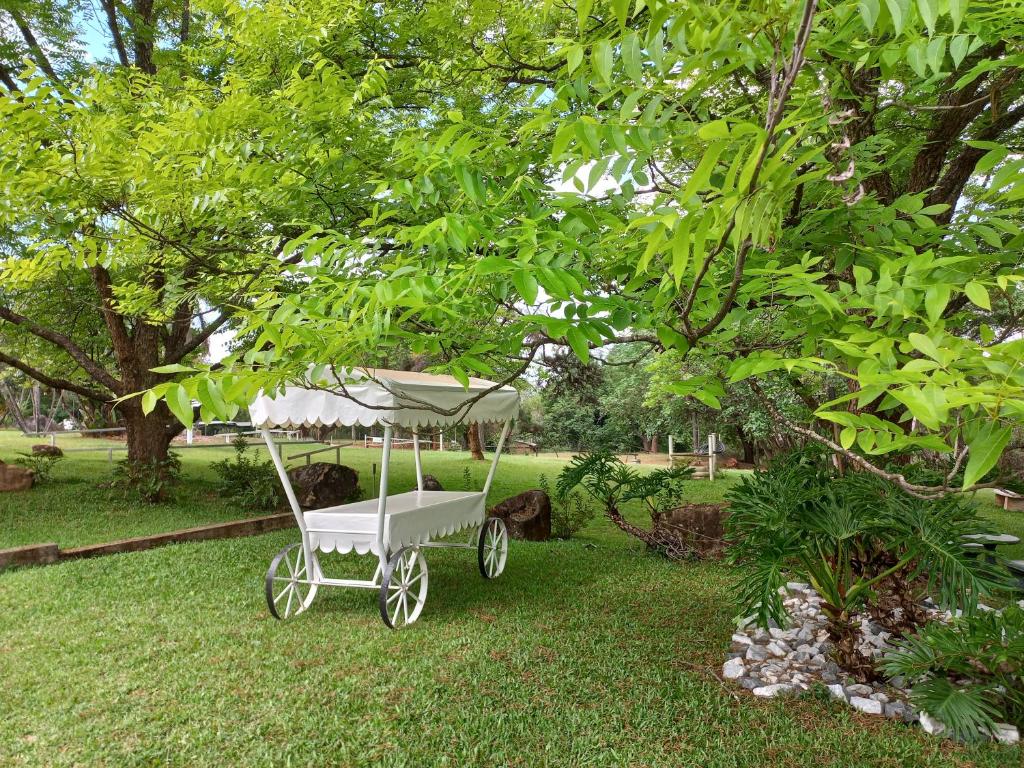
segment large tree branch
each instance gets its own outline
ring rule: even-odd
[[[20,371],[34,380],[56,389],[70,391],[93,401],[106,403],[114,399],[112,395],[69,380],[52,377],[20,360],[11,356],[0,350],[0,362]]]
[[[826,447],[835,454],[843,457],[862,470],[893,483],[912,496],[924,499],[935,499],[953,493],[997,487],[1000,483],[977,483],[965,489],[949,486],[949,476],[942,485],[930,486],[911,483],[901,474],[888,472],[876,466],[860,455],[843,447],[834,441],[812,429],[796,424],[782,413],[761,388],[754,377],[748,380],[752,389],[768,412],[777,423],[795,433]]]
[[[107,23],[118,59],[121,65],[126,67],[130,66],[130,62],[121,31],[117,16],[116,8],[114,0],[100,0],[104,9]]]
[[[6,88],[12,94],[19,90],[13,77],[7,68],[0,61],[0,81]]]
[[[935,217],[942,223],[947,223],[952,219],[957,202],[972,174],[977,163],[987,150],[966,145],[950,163],[946,171],[926,198],[926,205],[944,203],[950,206],[945,213]],[[996,141],[1002,134],[1024,120],[1024,104],[1004,113],[976,135],[974,139],[985,141]]]
[[[8,9],[25,42],[31,51],[34,61],[47,75],[53,83],[60,85],[62,81],[57,75],[49,60],[24,17],[16,11]]]
[[[796,33],[792,54],[788,62],[784,62],[780,83],[774,62],[765,125],[765,138],[745,190],[745,196],[752,195],[757,188],[760,173],[770,150],[776,143],[778,136],[778,128],[795,81],[805,62],[806,50],[813,29],[818,0],[807,0],[804,6],[799,26]],[[725,298],[713,318],[699,329],[693,330],[690,319],[697,293],[712,263],[724,250],[735,227],[739,208],[738,204],[732,212],[730,220],[716,246],[709,251],[702,263],[687,295],[680,314],[688,340],[692,344],[715,329],[731,309],[743,277],[746,258],[752,248],[753,244],[749,237],[744,238],[736,253],[733,275]]]
[[[24,329],[35,336],[42,339],[63,349],[98,383],[108,388],[115,393],[120,393],[121,385],[112,375],[88,356],[75,342],[65,335],[39,325],[30,319],[6,307],[0,306],[0,318]]]

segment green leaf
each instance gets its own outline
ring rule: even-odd
[[[1010,438],[1012,433],[1012,427],[1000,427],[996,421],[990,421],[985,423],[968,443],[969,453],[968,461],[964,476],[963,488],[968,488],[977,482],[989,471],[995,466]]]
[[[620,27],[624,27],[629,17],[630,0],[612,0],[612,6],[616,16],[616,18]]]
[[[940,319],[948,303],[950,296],[950,287],[946,284],[940,283],[936,283],[928,287],[925,294],[925,305],[928,317],[930,322],[935,323]]]
[[[879,14],[880,8],[878,0],[860,0],[858,7],[866,27],[869,32],[873,30]]]
[[[192,425],[193,421],[193,412],[191,398],[185,387],[177,384],[171,384],[167,390],[165,396],[168,407],[178,420],[187,427]]]
[[[593,4],[593,0],[577,0],[576,6],[578,21],[578,25],[580,32],[583,32],[591,12]]]
[[[594,43],[591,55],[591,61],[595,73],[602,82],[606,84],[611,84],[611,76],[613,64],[613,51],[610,41],[605,38]]]
[[[643,75],[643,68],[641,54],[641,47],[638,34],[635,32],[631,32],[622,38],[620,53],[626,73],[635,83],[641,83]],[[635,91],[636,99],[640,97],[640,92]]]
[[[938,14],[938,4],[937,0],[918,0],[917,5],[922,18],[929,32],[929,35],[934,35],[935,31],[936,22]]]
[[[530,270],[522,269],[513,273],[512,278],[513,283],[525,303],[532,306],[536,301],[538,293],[538,282]]]
[[[922,353],[935,360],[941,363],[941,357],[938,349],[930,337],[917,333],[910,333],[908,338],[913,347]]]
[[[969,300],[977,306],[983,309],[990,310],[991,306],[990,298],[987,290],[982,284],[972,281],[967,283],[964,290]]]
[[[674,329],[667,325],[660,325],[657,329],[657,335],[659,340],[665,349],[676,349],[684,352],[689,348],[689,344],[685,336]]]
[[[958,31],[962,21],[968,0],[948,0],[949,13],[953,24],[953,31],[956,32]]]
[[[893,23],[894,28],[897,35],[901,34],[907,16],[909,11],[909,0],[886,0],[886,5],[889,10]]]
[[[144,414],[148,414],[152,412],[156,405],[158,400],[157,392],[151,389],[144,392],[142,396],[141,405]]]
[[[840,434],[840,443],[843,448],[849,450],[855,441],[857,436],[857,431],[855,427],[850,426],[843,429]]]
[[[571,348],[581,362],[585,364],[588,362],[590,354],[589,347],[589,342],[585,334],[577,326],[571,326],[566,333],[567,340]]]
[[[566,56],[568,73],[571,75],[579,66],[582,62],[584,57],[584,47],[578,44],[574,44],[566,48]]]
[[[198,369],[178,363],[155,367],[151,369],[153,372],[163,374],[188,373],[194,373]]]

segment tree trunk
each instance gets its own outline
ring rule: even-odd
[[[468,425],[467,432],[467,438],[469,450],[473,460],[484,461],[483,444],[480,426],[477,422],[473,422]]]
[[[737,430],[743,454],[742,455],[742,462],[749,464],[755,464],[755,446],[753,441],[748,438],[742,429]]]
[[[139,406],[121,409],[125,421],[128,456],[129,461],[141,463],[158,463],[167,459],[171,440],[181,430],[181,425],[161,401],[150,414],[144,416]]]

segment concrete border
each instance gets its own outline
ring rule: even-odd
[[[13,566],[44,565],[63,561],[122,553],[143,551],[172,544],[252,536],[295,526],[295,518],[291,512],[263,516],[201,526],[169,532],[65,549],[60,549],[55,542],[0,550],[0,570]]]

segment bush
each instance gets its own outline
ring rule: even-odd
[[[882,669],[891,676],[902,676],[913,683],[910,699],[915,705],[946,725],[955,738],[969,740],[992,732],[996,722],[1008,722],[1024,728],[1024,611],[1012,605],[1001,612],[989,611],[966,616],[949,624],[931,623],[900,643],[897,650],[886,657]]]
[[[925,594],[932,594],[944,608],[972,611],[981,597],[1006,582],[984,558],[968,559],[961,545],[962,535],[987,531],[973,504],[953,495],[928,501],[913,497],[884,480],[865,473],[838,475],[825,453],[805,449],[779,458],[765,471],[746,478],[726,495],[731,504],[726,530],[730,561],[745,566],[737,593],[741,615],[753,614],[763,627],[771,620],[784,624],[786,617],[779,589],[790,578],[810,583],[824,600],[822,606],[839,663],[851,674],[866,680],[877,676],[873,661],[857,649],[859,630],[855,617],[860,611],[872,611],[875,618],[896,633],[913,629],[923,617],[919,604]]]
[[[15,462],[33,471],[35,482],[40,483],[44,483],[48,481],[55,467],[65,457],[58,455],[51,455],[29,454],[21,453]]]
[[[581,530],[595,517],[596,513],[583,496],[577,492],[573,491],[563,496],[552,496],[549,482],[546,475],[540,474],[538,486],[551,499],[551,525],[553,537],[561,539],[567,539],[572,537]]]
[[[126,458],[115,464],[112,487],[121,489],[124,493],[136,495],[143,500],[152,503],[156,503],[166,500],[169,490],[180,481],[181,463],[178,455],[171,451],[166,459],[142,462],[135,462]]]
[[[244,507],[262,510],[269,510],[277,508],[281,499],[281,483],[272,461],[259,459],[248,455],[250,447],[243,436],[237,436],[233,442],[235,453],[234,461],[227,459],[212,463],[212,468],[219,478],[217,489],[220,494]]]

